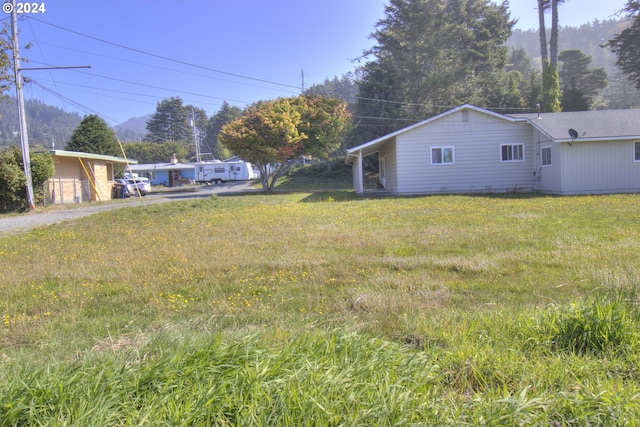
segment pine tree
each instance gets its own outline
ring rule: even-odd
[[[634,83],[636,88],[640,91],[640,0],[629,0],[624,9],[633,21],[631,25],[613,38],[607,44],[612,51],[616,54],[617,58],[616,64],[629,76],[629,80]]]
[[[586,96],[583,93],[576,85],[575,80],[572,80],[571,84],[563,90],[561,103],[562,107],[562,111],[585,111],[589,109],[590,103]]]
[[[213,158],[220,159],[225,158],[228,152],[218,139],[220,131],[224,125],[242,117],[242,110],[238,107],[232,106],[227,102],[225,101],[219,111],[209,118],[206,129],[206,136],[203,144],[208,148]]]
[[[560,85],[566,90],[574,92],[569,97],[573,99],[576,95],[575,90],[580,92],[586,103],[584,110],[589,110],[593,100],[599,90],[604,89],[607,85],[607,74],[603,68],[588,68],[591,62],[591,57],[578,50],[565,50],[559,56],[559,61],[562,62],[562,66],[558,73]],[[568,95],[563,93],[563,111],[565,104],[564,98]],[[578,103],[574,105],[582,105]]]
[[[108,126],[106,122],[96,115],[88,115],[83,118],[80,124],[75,130],[66,146],[65,150],[106,155],[117,156],[121,157],[123,155],[120,149],[117,138],[113,130]]]
[[[153,114],[147,123],[147,139],[152,142],[159,142],[174,141],[189,144],[192,138],[192,134],[189,124],[189,112],[188,108],[184,106],[181,98],[177,97],[173,97],[168,99],[164,99],[157,104],[156,113]]]
[[[363,68],[363,77],[359,84],[359,96],[355,116],[361,121],[350,144],[362,142],[424,119],[449,108],[468,102],[481,106],[498,108],[507,106],[491,104],[497,99],[493,95],[496,89],[492,82],[505,82],[501,76],[507,63],[508,51],[505,45],[514,25],[505,4],[499,5],[482,0],[390,0],[385,17],[379,22],[373,35],[377,44],[364,55],[370,59]],[[513,99],[507,95],[503,100]]]

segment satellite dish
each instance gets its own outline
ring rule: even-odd
[[[570,128],[568,132],[571,138],[573,139],[577,139],[578,137],[578,133],[575,129],[571,128]]]

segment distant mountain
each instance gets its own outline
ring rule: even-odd
[[[66,145],[73,132],[83,119],[76,113],[69,113],[57,107],[47,105],[37,100],[25,100],[26,120],[30,146],[40,146],[49,149],[55,144],[55,148],[61,149]],[[20,145],[19,124],[17,102],[15,98],[0,99],[0,146]]]
[[[146,124],[150,118],[151,114],[143,116],[135,117],[130,119],[120,124],[115,126],[115,131],[122,142],[137,142],[143,140],[147,133]]]

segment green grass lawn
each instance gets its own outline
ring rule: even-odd
[[[640,195],[549,197],[531,195],[457,196],[363,199],[348,191],[222,197],[125,208],[0,239],[0,425],[523,425],[634,425],[640,418],[638,264],[640,241]]]

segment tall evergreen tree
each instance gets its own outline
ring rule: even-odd
[[[616,64],[629,76],[629,80],[634,83],[636,88],[640,91],[640,0],[629,0],[624,9],[632,20],[632,24],[608,42],[609,48],[616,54],[617,58]]]
[[[552,67],[547,61],[543,70],[542,79],[542,94],[541,111],[546,112],[561,112],[560,95],[560,89],[557,68]]]
[[[559,20],[558,13],[558,5],[564,2],[564,0],[537,0],[538,5],[539,25],[539,32],[542,62],[542,87],[543,91],[542,102],[543,111],[560,111],[560,95],[559,84],[557,75],[558,47],[558,24]],[[552,14],[552,22],[550,40],[550,55],[547,57],[546,33],[544,14],[550,7]],[[556,96],[555,100],[550,97]],[[551,85],[546,88],[545,85]]]
[[[181,98],[177,97],[172,97],[168,99],[164,99],[157,104],[156,112],[151,117],[147,123],[147,139],[152,142],[159,142],[174,141],[189,144],[191,140],[192,136],[191,130],[189,124],[189,110],[184,106]]]
[[[66,146],[65,150],[123,157],[119,146],[117,138],[114,132],[103,119],[94,114],[85,116],[72,135]]]
[[[578,50],[567,50],[560,53],[559,61],[563,64],[558,73],[560,84],[564,91],[568,90],[572,92],[571,100],[575,98],[576,90],[580,92],[586,102],[586,106],[585,111],[589,109],[597,92],[607,86],[607,74],[603,68],[589,68],[591,61],[591,57]],[[562,105],[564,111],[565,102],[563,101]],[[563,100],[567,95],[563,94]],[[574,105],[582,105],[578,103]]]
[[[507,4],[498,5],[484,0],[391,0],[386,9],[385,18],[379,21],[373,34],[377,44],[364,55],[370,60],[363,66],[363,77],[359,84],[359,96],[356,112],[358,131],[351,144],[393,131],[414,121],[424,119],[454,105],[469,102],[488,107],[506,107],[502,105],[489,105],[495,88],[490,82],[501,81],[493,74],[503,72],[506,65],[508,53],[505,43],[511,32],[515,21],[510,20]]]
[[[584,94],[576,85],[575,80],[572,80],[571,84],[564,89],[562,93],[561,105],[563,111],[587,111],[590,107],[590,102]]]
[[[220,131],[224,125],[233,121],[241,117],[243,113],[239,107],[231,106],[228,102],[224,101],[222,106],[218,112],[210,117],[207,123],[206,130],[206,136],[204,140],[204,145],[215,159],[222,159],[226,157],[227,151],[218,138]]]

